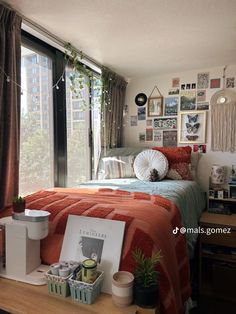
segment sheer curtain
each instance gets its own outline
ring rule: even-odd
[[[0,181],[0,210],[3,210],[5,206],[9,205],[12,201],[12,197],[18,194],[19,170],[19,146],[20,114],[20,96],[21,92],[20,87],[16,84],[20,84],[21,56],[21,18],[15,12],[1,4],[0,5]]]
[[[103,90],[102,99],[102,144],[105,149],[108,148],[121,147],[122,143],[123,115],[123,112],[125,100],[125,95],[127,83],[123,78],[106,68],[103,68],[102,73]]]

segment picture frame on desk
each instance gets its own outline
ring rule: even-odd
[[[217,191],[218,200],[219,199],[224,199],[224,190],[221,190]]]

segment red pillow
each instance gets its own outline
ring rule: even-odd
[[[193,179],[191,173],[191,156],[192,148],[189,146],[186,146],[182,147],[154,147],[151,149],[157,150],[161,152],[165,155],[168,160],[169,164],[169,170],[166,177],[170,179],[179,180],[191,180]]]

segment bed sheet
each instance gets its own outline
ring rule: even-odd
[[[206,197],[205,192],[202,191],[198,183],[194,181],[176,180],[164,180],[156,182],[142,181],[135,178],[125,178],[121,179],[115,179],[93,180],[80,185],[80,187],[93,188],[109,188],[123,190],[131,192],[144,192],[153,195],[160,195],[174,202],[181,212],[183,226],[188,229],[186,233],[189,255],[191,259],[194,254],[194,250],[198,235],[197,231],[199,218],[202,212],[206,207]]]

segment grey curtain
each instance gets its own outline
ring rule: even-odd
[[[102,146],[106,148],[121,147],[122,143],[123,116],[123,112],[125,100],[125,95],[127,83],[124,79],[115,73],[106,68],[103,68],[102,73],[103,90],[102,99]]]
[[[19,141],[20,119],[20,97],[21,89],[16,84],[20,84],[21,54],[21,18],[13,11],[0,4],[0,210],[4,210],[4,207],[12,203],[12,197],[18,194],[19,170]]]

